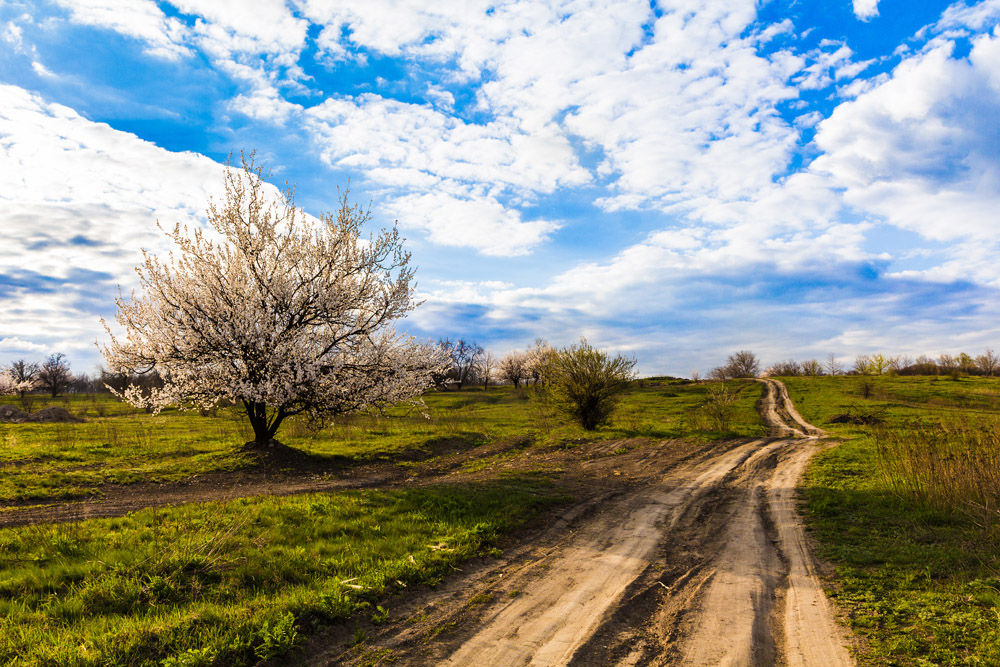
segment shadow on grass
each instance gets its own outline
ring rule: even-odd
[[[268,446],[258,446],[250,442],[236,450],[244,459],[243,470],[279,471],[295,474],[341,472],[376,462],[383,463],[417,463],[448,455],[462,454],[491,443],[480,432],[461,432],[446,436],[432,437],[417,445],[393,451],[374,453],[370,456],[364,456],[320,453],[274,441]],[[523,447],[531,444],[531,439],[526,437],[502,439],[489,448],[491,452]]]

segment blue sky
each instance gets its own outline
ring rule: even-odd
[[[500,354],[542,337],[560,346],[580,338],[637,356],[643,374],[706,372],[736,349],[751,348],[767,361],[879,352],[912,355],[981,351],[1000,344],[1000,242],[1000,0],[955,3],[870,0],[477,2],[289,0],[70,0],[19,2],[0,3],[0,363],[64,351],[78,371],[93,371],[117,289],[132,290],[141,247],[160,254],[170,249],[155,222],[200,224],[209,197],[220,192],[222,163],[230,152],[254,148],[273,172],[273,183],[295,182],[300,204],[313,214],[332,209],[348,178],[354,199],[371,203],[377,225],[398,221],[416,265],[422,305],[402,326],[420,337],[471,337]]]

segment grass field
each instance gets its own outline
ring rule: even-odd
[[[501,534],[530,517],[541,506],[561,499],[557,490],[546,480],[508,478],[489,483],[385,492],[361,491],[280,498],[266,497],[223,503],[196,503],[166,510],[145,510],[121,518],[0,530],[0,664],[61,665],[211,664],[253,664],[258,659],[275,658],[294,646],[302,633],[356,614],[389,615],[393,610],[372,605],[388,589],[440,580],[450,565],[493,548]]]
[[[492,553],[509,530],[530,521],[541,508],[567,500],[557,475],[496,472],[473,461],[467,468],[487,473],[484,481],[400,490],[369,490],[190,504],[167,509],[148,509],[117,518],[0,529],[0,665],[243,665],[281,656],[311,632],[360,614],[375,621],[394,612],[377,602],[387,593],[417,583],[434,583],[464,558]],[[586,441],[640,437],[709,440],[725,436],[763,434],[763,427],[753,408],[760,389],[753,382],[733,383],[737,396],[727,433],[717,432],[704,406],[706,386],[655,378],[634,383],[610,426],[591,433],[561,419],[531,389],[516,391],[508,387],[428,394],[424,408],[399,407],[384,415],[356,415],[315,430],[300,421],[287,424],[277,437],[317,459],[344,464],[376,460],[410,467],[428,464],[441,443],[468,448],[512,438],[526,438],[537,447],[574,447]],[[87,420],[78,424],[0,424],[0,501],[53,500],[103,494],[109,484],[181,480],[189,476],[259,465],[238,450],[250,436],[237,413],[221,410],[209,415],[171,411],[154,416],[134,411],[107,396],[74,396],[52,400],[36,399],[35,410],[56,404]]]
[[[387,592],[438,580],[460,561],[495,550],[508,532],[566,496],[557,474],[498,474],[501,468],[484,459],[467,462],[465,470],[485,474],[484,481],[389,491],[372,490],[249,499],[139,511],[122,518],[0,529],[0,663],[27,665],[160,664],[164,665],[247,664],[281,655],[318,628],[360,615],[376,620],[394,612],[379,602]],[[983,378],[786,378],[794,403],[806,419],[846,440],[815,459],[804,485],[808,523],[823,556],[836,566],[833,595],[868,645],[860,658],[863,665],[1000,665],[1000,559],[997,502],[1000,498],[1000,380]],[[424,407],[399,407],[383,415],[354,415],[316,429],[304,422],[287,423],[277,437],[317,459],[346,466],[375,460],[411,468],[431,463],[444,444],[453,451],[520,437],[535,447],[575,447],[584,442],[630,438],[710,440],[726,436],[761,436],[764,430],[752,407],[760,393],[756,383],[733,383],[738,396],[725,434],[705,406],[707,386],[663,379],[634,382],[611,425],[593,433],[565,421],[529,390],[506,387],[427,394]],[[157,416],[136,412],[107,396],[73,396],[54,400],[36,398],[35,409],[57,404],[86,419],[82,424],[0,424],[0,503],[99,496],[112,484],[176,480],[259,465],[238,450],[250,436],[238,413],[221,409],[211,414],[169,411]]]
[[[213,471],[232,470],[252,464],[253,459],[238,452],[242,444],[253,437],[241,413],[231,409],[219,409],[211,415],[170,410],[154,416],[130,409],[109,395],[36,398],[35,410],[56,404],[87,420],[81,424],[0,424],[0,501],[71,498],[100,494],[103,484],[177,480]],[[408,459],[415,453],[432,454],[440,443],[469,447],[514,437],[527,438],[539,445],[566,444],[593,439],[690,437],[707,440],[727,435],[714,430],[712,422],[698,408],[706,402],[706,385],[655,379],[636,382],[621,403],[612,425],[591,433],[557,415],[528,388],[517,391],[510,387],[473,388],[460,392],[433,392],[425,396],[425,407],[396,407],[384,415],[363,414],[344,417],[316,431],[304,421],[287,421],[277,435],[278,439],[321,460],[351,461]],[[760,435],[763,429],[753,407],[760,390],[752,383],[736,384],[740,392],[733,420],[728,429],[729,435]],[[13,396],[0,400],[16,406]]]
[[[816,457],[804,481],[808,524],[819,543],[820,554],[836,565],[834,598],[848,612],[850,625],[867,641],[867,650],[860,656],[862,665],[1000,665],[1000,529],[998,467],[1000,448],[1000,380],[991,378],[886,377],[876,378],[839,377],[835,378],[786,378],[792,399],[807,421],[850,439]],[[869,425],[828,423],[832,417],[845,414],[876,422]]]

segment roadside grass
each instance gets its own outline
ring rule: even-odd
[[[458,561],[493,552],[502,534],[523,522],[543,507],[565,498],[551,482],[539,476],[507,476],[488,482],[392,491],[370,490],[280,498],[262,497],[136,512],[125,517],[0,530],[0,664],[35,665],[246,665],[284,655],[305,635],[361,612],[383,620],[392,614],[391,602],[377,606],[385,594],[417,583],[436,584]]]
[[[700,410],[707,399],[707,385],[663,378],[635,381],[623,397],[611,424],[591,433],[557,415],[545,402],[537,399],[536,388],[472,387],[462,391],[428,392],[422,406],[397,406],[381,414],[359,414],[342,417],[324,425],[314,425],[303,419],[288,420],[277,434],[282,442],[312,455],[316,461],[343,464],[376,460],[405,463],[432,459],[443,451],[458,451],[513,438],[525,438],[540,446],[570,446],[591,441],[644,437],[653,439],[686,438],[705,441],[726,437],[762,435],[764,428],[753,407],[760,390],[756,383],[737,382],[738,400],[728,432],[718,432]],[[168,482],[212,472],[240,469],[255,463],[238,449],[253,436],[238,410],[222,408],[205,414],[168,410],[154,416],[133,409],[108,395],[75,395],[52,399],[34,396],[34,411],[54,404],[88,420],[82,423],[34,424],[0,424],[0,502],[75,498],[100,494],[103,484],[147,481]],[[0,402],[17,405],[15,397],[8,397]]]
[[[850,439],[814,457],[803,484],[807,524],[818,541],[819,555],[835,564],[833,596],[847,613],[849,625],[867,640],[860,658],[861,665],[1000,665],[1000,514],[996,513],[1000,495],[1000,380],[992,378],[878,377],[784,378],[799,412],[813,424]],[[872,425],[828,423],[837,413],[876,417]]]

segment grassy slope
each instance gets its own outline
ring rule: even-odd
[[[830,416],[850,411],[881,415],[885,428],[903,434],[914,425],[957,416],[966,419],[991,417],[1000,411],[1000,381],[993,379],[877,378],[870,398],[862,398],[859,378],[786,378],[793,401],[806,419],[850,440],[816,457],[804,483],[808,525],[820,542],[820,554],[836,565],[834,597],[849,614],[851,626],[867,640],[867,648],[859,658],[862,665],[1000,665],[1000,558],[996,531],[975,526],[964,514],[933,507],[914,497],[892,492],[883,475],[876,446],[868,427],[828,424]]]
[[[280,498],[267,497],[138,512],[121,518],[0,530],[0,664],[41,665],[160,664],[168,665],[253,664],[258,658],[281,656],[304,634],[359,613],[381,618],[393,610],[372,607],[379,595],[414,582],[434,582],[458,561],[494,549],[503,533],[529,519],[541,506],[565,499],[556,478],[522,473],[472,485],[451,485],[404,491],[362,491]],[[593,434],[565,422],[528,392],[501,388],[427,395],[426,411],[399,408],[386,417],[356,416],[315,432],[293,422],[279,437],[317,456],[351,459],[387,458],[406,463],[406,452],[431,449],[441,439],[473,446],[503,438],[530,436],[537,444],[571,446],[583,439],[692,437],[706,441],[724,435],[759,435],[763,429],[752,408],[760,391],[755,383],[743,383],[730,434],[718,434],[698,408],[705,402],[705,386],[647,380],[636,384],[623,401],[614,423]],[[67,497],[100,492],[101,484],[152,479],[168,480],[247,464],[233,453],[247,437],[237,416],[221,412],[216,416],[169,412],[155,417],[133,413],[105,398],[74,397],[55,402],[88,419],[86,423],[0,425],[0,499]]]

